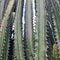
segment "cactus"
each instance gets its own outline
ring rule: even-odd
[[[17,0],[19,1],[15,0],[8,0],[10,1],[5,1],[3,5],[2,3],[2,6],[5,5],[1,10],[1,14],[0,16],[3,16],[1,17],[2,19],[0,21],[1,24],[0,29],[0,60],[60,60],[60,22],[59,24],[60,20],[59,22],[60,18],[60,8],[59,1],[57,0],[58,1],[54,0]],[[10,3],[7,3],[8,2]]]

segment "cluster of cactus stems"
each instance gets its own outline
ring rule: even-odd
[[[60,6],[57,2],[57,1],[60,2],[57,0],[58,1],[54,0],[17,0],[19,1],[15,0],[9,0],[9,2],[6,7],[8,8],[6,8],[2,5],[4,7],[3,10],[4,8],[3,12],[1,11],[0,13],[4,14],[3,15],[3,17],[1,14],[0,16],[2,16],[2,18],[0,21],[0,60],[60,60],[60,22],[59,24],[60,20]]]

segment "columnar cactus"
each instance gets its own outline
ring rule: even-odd
[[[60,6],[58,2],[60,1],[56,0],[58,1],[54,0],[18,0],[18,1],[16,0],[9,0],[9,2],[6,7],[8,8],[5,11],[4,9],[5,12],[2,18],[0,24],[1,22],[0,31],[0,60],[60,60],[60,22],[59,24],[60,20]],[[1,14],[2,12],[5,7],[1,10]],[[6,5],[4,2],[3,6],[4,4]],[[0,15],[1,17],[2,15],[2,14]],[[6,2],[8,1],[4,1]],[[15,2],[17,1],[17,3]]]

